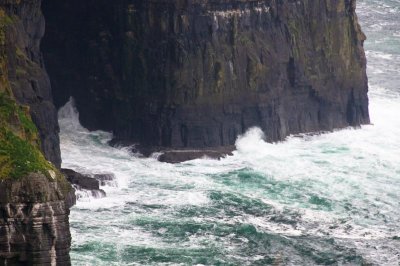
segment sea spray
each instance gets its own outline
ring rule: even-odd
[[[63,166],[90,173],[99,172],[114,173],[119,187],[105,187],[108,197],[89,201],[81,201],[72,209],[71,220],[73,239],[72,259],[74,265],[121,265],[134,264],[157,265],[196,264],[213,265],[218,264],[249,265],[253,264],[316,265],[332,264],[347,265],[361,265],[369,262],[375,265],[398,265],[400,245],[400,118],[400,73],[399,24],[400,8],[397,1],[382,1],[366,0],[358,2],[360,19],[369,38],[366,43],[370,86],[370,104],[372,124],[358,129],[350,128],[325,134],[292,136],[280,143],[266,143],[260,129],[254,128],[238,138],[235,153],[221,160],[201,159],[174,165],[159,162],[154,158],[138,158],[125,149],[114,148],[107,145],[113,134],[102,132],[89,132],[79,125],[78,115],[71,101],[60,112],[60,119]]]
[[[314,265],[318,261],[360,263],[365,260],[376,263],[384,258],[389,264],[399,247],[397,236],[399,211],[400,179],[398,139],[395,134],[400,127],[391,127],[399,121],[390,113],[400,111],[400,104],[394,99],[372,98],[372,110],[386,118],[373,125],[366,126],[361,129],[347,129],[327,134],[295,136],[282,143],[265,143],[261,130],[255,127],[237,139],[235,154],[222,160],[201,159],[175,165],[157,162],[154,158],[143,159],[132,156],[128,150],[114,148],[107,145],[111,135],[104,132],[89,132],[79,127],[72,121],[79,116],[75,113],[63,118],[61,138],[65,166],[85,171],[112,172],[123,186],[106,188],[108,198],[80,202],[72,211],[71,222],[74,237],[72,257],[77,264],[84,261],[90,264],[123,264],[131,261],[146,264],[156,263],[160,255],[173,264],[178,263],[196,262],[241,264],[247,262],[250,256],[260,263],[284,258],[293,264],[307,262]],[[72,125],[80,130],[64,130],[63,125]],[[115,245],[120,252],[113,252]]]

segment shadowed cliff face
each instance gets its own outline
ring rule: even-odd
[[[10,18],[10,22],[7,26],[5,39],[6,43],[9,79],[14,95],[19,103],[30,107],[30,114],[39,131],[39,135],[41,142],[41,148],[47,159],[59,167],[61,166],[61,160],[58,134],[59,130],[57,118],[57,113],[53,103],[49,78],[44,67],[42,56],[40,49],[40,41],[44,34],[45,26],[44,18],[41,12],[41,0],[25,0],[21,1],[13,0],[0,0],[0,6],[6,10]]]
[[[129,1],[81,0],[77,1],[45,0],[44,8],[48,29],[43,45],[43,49],[51,78],[56,104],[60,107],[72,94],[76,99],[83,125],[91,129],[113,130],[117,139],[138,142],[150,146],[179,147],[213,147],[233,144],[238,134],[253,126],[262,127],[268,141],[282,140],[290,134],[328,130],[369,123],[366,66],[363,44],[365,37],[358,24],[353,0],[255,1],[213,1],[209,0],[179,1]]]

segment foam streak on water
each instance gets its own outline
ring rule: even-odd
[[[399,265],[400,261],[400,15],[400,0],[358,0],[359,16],[369,40],[366,44],[370,85],[370,108],[373,125],[364,126],[360,129],[347,129],[317,136],[292,137],[279,144],[264,143],[262,132],[256,127],[237,139],[235,154],[220,161],[202,159],[175,165],[157,162],[154,158],[144,159],[133,155],[126,149],[111,148],[107,143],[113,135],[103,132],[90,132],[79,125],[77,113],[71,100],[59,113],[60,120],[63,166],[87,173],[115,173],[119,187],[105,187],[108,198],[80,201],[71,211],[71,227],[73,238],[72,254],[73,265],[185,265],[190,264],[221,265],[327,265],[360,265],[364,263],[375,265]]]

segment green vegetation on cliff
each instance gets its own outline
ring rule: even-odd
[[[9,90],[0,92],[0,179],[21,177],[32,172],[40,172],[48,176],[50,175],[48,170],[53,170],[56,174],[56,169],[47,161],[39,150],[38,145],[37,129],[30,118],[28,113],[25,107],[18,106],[15,101],[9,93]]]
[[[22,106],[18,105],[13,95],[8,79],[6,48],[6,29],[8,25],[12,23],[12,19],[6,14],[4,10],[0,9],[0,180],[11,178],[16,179],[25,176],[30,173],[35,172],[39,172],[52,179],[61,180],[61,175],[55,167],[49,162],[45,158],[39,149],[40,145],[37,128],[30,118],[29,109],[27,106]]]

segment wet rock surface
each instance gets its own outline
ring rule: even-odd
[[[220,159],[224,157],[232,155],[235,148],[234,146],[228,146],[226,147],[222,147],[214,149],[201,149],[195,150],[191,149],[175,150],[171,150],[161,151],[161,154],[157,158],[160,162],[175,163],[179,163],[187,161],[201,158]]]
[[[99,198],[107,196],[104,190],[100,189],[100,182],[96,178],[86,175],[82,174],[70,169],[61,169],[62,173],[67,177],[67,179],[74,187],[78,192],[77,195],[78,200],[80,197],[79,191],[89,191],[90,195],[95,198]]]

